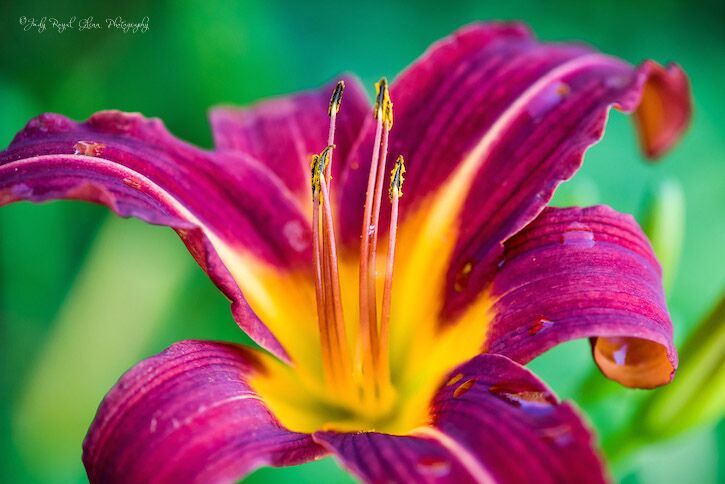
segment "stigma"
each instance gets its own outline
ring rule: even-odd
[[[372,404],[385,398],[391,390],[388,351],[394,263],[399,203],[406,168],[404,158],[399,155],[388,176],[386,172],[389,134],[393,125],[393,108],[387,80],[383,78],[375,85],[376,93],[373,114],[375,129],[360,238],[358,285],[359,314],[346,316],[358,318],[357,333],[350,341],[356,342],[353,348],[349,346],[342,302],[334,221],[330,199],[336,118],[341,106],[345,82],[339,81],[331,95],[328,111],[330,122],[326,147],[318,154],[312,156],[310,168],[312,199],[312,223],[315,290],[323,372],[326,387],[331,396],[355,405]],[[385,265],[386,269],[381,304],[377,302],[375,269],[377,265],[380,213],[382,209],[383,187],[386,178],[389,179],[388,193],[390,217]]]

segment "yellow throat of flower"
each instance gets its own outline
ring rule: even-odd
[[[387,81],[383,79],[376,84],[376,100],[373,113],[377,123],[361,231],[360,253],[338,255],[330,196],[331,168],[334,150],[335,124],[345,83],[337,83],[329,104],[330,127],[326,148],[318,155],[313,155],[311,165],[313,254],[314,262],[314,298],[317,311],[321,372],[295,361],[291,367],[269,356],[265,371],[250,382],[282,423],[292,430],[307,432],[320,430],[363,431],[372,430],[401,434],[426,423],[428,416],[428,402],[449,370],[479,352],[486,326],[480,315],[488,313],[487,297],[456,322],[455,329],[440,330],[436,323],[437,311],[415,312],[416,317],[425,319],[411,337],[406,355],[391,362],[391,319],[396,318],[392,309],[396,246],[398,235],[398,212],[406,168],[403,156],[398,157],[389,175],[385,172],[389,135],[393,122],[393,111]],[[379,240],[379,224],[385,178],[389,179],[390,223],[384,240]],[[419,209],[401,233],[403,243],[415,237],[425,213],[424,209]],[[424,268],[433,279],[443,280],[448,258],[442,256],[434,266]],[[447,237],[443,253],[450,254],[454,237]],[[378,257],[378,242],[387,247],[386,257]]]

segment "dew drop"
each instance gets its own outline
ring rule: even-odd
[[[102,143],[91,142],[87,141],[78,141],[74,146],[74,155],[80,155],[96,157],[101,156],[106,147],[106,145]]]
[[[128,177],[124,177],[126,178],[123,178],[122,182],[128,186],[135,189],[140,190],[142,185],[136,180],[132,178]]]
[[[543,437],[554,442],[557,445],[561,447],[569,445],[574,441],[571,426],[567,424],[563,424],[557,426],[540,429],[539,434]]]
[[[476,381],[475,378],[473,379],[469,379],[464,382],[454,390],[453,395],[454,398],[458,398],[460,397],[470,390],[473,385],[474,385]]]
[[[589,248],[593,247],[595,243],[594,239],[594,235],[590,227],[584,224],[577,222],[570,224],[561,236],[560,241],[563,245],[580,248]]]
[[[31,120],[27,125],[26,129],[32,132],[37,132],[46,133],[50,132],[57,133],[70,131],[73,127],[73,123],[65,117],[55,114],[45,113]]]
[[[499,269],[503,268],[506,263],[506,259],[503,257],[498,261],[497,268]]]
[[[29,185],[22,183],[17,184],[11,187],[10,191],[12,195],[21,198],[29,198],[33,196],[34,190]]]
[[[506,384],[489,386],[489,391],[495,396],[509,404],[531,414],[548,414],[554,410],[555,398],[548,392],[537,389],[525,388],[514,388]]]
[[[150,422],[149,427],[149,432],[151,433],[155,433],[157,429],[157,425],[158,423],[156,418],[154,417],[153,417]]]
[[[451,465],[449,460],[443,457],[437,456],[423,456],[418,461],[416,467],[421,473],[437,477],[442,477],[450,473]]]
[[[604,79],[603,83],[606,88],[617,89],[621,89],[625,87],[630,81],[630,77],[625,75],[615,75],[613,76],[609,76]]]
[[[628,349],[628,343],[623,343],[618,349],[612,352],[612,358],[616,364],[622,366],[626,364],[627,355]]]
[[[571,89],[569,85],[563,82],[561,82],[556,85],[555,90],[558,95],[563,98],[567,97],[571,93]]]
[[[544,330],[545,330],[553,326],[554,322],[541,317],[531,325],[528,329],[529,335],[533,336]]]
[[[130,132],[135,123],[141,120],[141,116],[137,114],[124,113],[117,111],[103,111],[95,114],[89,118],[88,123],[98,130],[106,132],[119,133],[125,133]]]
[[[535,119],[540,118],[572,93],[569,85],[563,82],[558,82],[551,85],[545,89],[530,102],[527,108],[530,115]]]

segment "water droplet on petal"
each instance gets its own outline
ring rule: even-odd
[[[140,190],[142,186],[140,182],[134,179],[129,177],[124,177],[126,178],[123,178],[122,182],[128,186],[135,189]]]
[[[26,129],[31,133],[35,132],[46,133],[50,132],[54,133],[65,132],[72,130],[74,126],[74,123],[61,115],[49,113],[45,113],[33,119],[27,124]]]
[[[528,331],[531,336],[535,335],[542,331],[547,329],[553,326],[554,322],[541,317],[529,327]]]
[[[524,388],[526,387],[516,388],[509,384],[502,384],[489,387],[489,392],[513,406],[517,407],[528,413],[535,414],[546,414],[552,412],[556,401],[551,393],[534,388]]]
[[[471,389],[471,388],[475,383],[476,382],[475,378],[473,379],[469,379],[464,382],[458,387],[457,387],[453,393],[453,397],[455,398],[459,398],[460,397]]]
[[[557,426],[540,429],[539,434],[543,437],[554,442],[557,445],[562,447],[570,444],[574,441],[571,426],[567,424],[563,424]]]
[[[19,183],[19,184],[12,186],[10,191],[12,196],[20,198],[29,198],[33,196],[34,190],[28,185],[23,183]]]
[[[627,355],[628,349],[628,343],[625,342],[616,350],[612,352],[612,358],[616,364],[622,366],[626,364]]]
[[[497,268],[499,269],[503,268],[506,263],[506,259],[503,257],[498,261]]]
[[[593,247],[595,243],[594,239],[594,235],[590,227],[584,224],[575,221],[574,223],[570,224],[562,235],[560,241],[563,245],[580,248],[589,248]]]
[[[527,109],[532,118],[540,118],[558,104],[564,99],[569,96],[571,89],[569,85],[563,82],[557,82],[547,87],[530,102]]]
[[[628,75],[614,75],[613,76],[609,76],[604,79],[603,83],[606,88],[617,89],[621,89],[628,85],[631,79]]]
[[[101,156],[106,147],[106,145],[102,143],[91,142],[87,141],[78,141],[74,146],[74,155],[80,155],[96,157]]]
[[[154,417],[153,417],[150,422],[149,427],[149,431],[150,433],[154,433],[156,432],[158,423],[156,418]]]
[[[437,477],[442,477],[450,473],[451,463],[447,458],[438,456],[422,456],[417,463],[417,469],[422,473]]]

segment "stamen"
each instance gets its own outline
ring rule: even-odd
[[[329,305],[334,323],[330,327],[330,339],[334,351],[333,356],[337,364],[336,368],[341,376],[341,384],[346,387],[350,386],[351,365],[347,342],[342,303],[337,254],[332,215],[327,184],[323,178],[321,182],[322,205],[326,223],[324,238],[327,248],[327,275],[326,282],[329,292]]]
[[[332,345],[330,337],[324,290],[322,260],[322,253],[320,245],[320,189],[321,185],[320,174],[324,160],[321,160],[319,155],[313,155],[311,165],[311,173],[313,202],[312,225],[314,269],[315,273],[315,289],[320,339],[325,380],[334,387],[336,379],[331,351]]]
[[[406,171],[404,157],[399,155],[391,172],[390,180],[389,197],[391,201],[391,210],[386,270],[382,301],[380,333],[380,341],[378,357],[379,364],[377,366],[379,370],[378,377],[381,383],[389,378],[389,351],[390,313],[392,293],[392,284],[394,265],[399,203],[399,198],[403,196],[402,185],[404,181],[404,175]]]
[[[336,118],[339,111],[345,86],[344,80],[340,80],[337,84],[330,99],[328,110],[328,114],[330,118],[330,122],[328,134],[328,140],[327,145],[329,146],[334,144],[335,131],[336,127]],[[329,155],[330,159],[325,174],[329,184],[331,180],[332,152]]]
[[[311,167],[311,179],[313,202],[313,247],[316,299],[324,373],[329,387],[342,398],[357,395],[351,390],[352,380],[351,360],[348,349],[342,305],[336,245],[329,190],[336,117],[345,83],[339,82],[333,93],[328,111],[330,117],[329,144],[320,154],[313,156]]]
[[[380,148],[385,120],[386,107],[390,100],[386,81],[383,77],[376,85],[377,94],[374,110],[374,117],[377,122],[365,202],[361,238],[359,278],[359,304],[360,316],[359,329],[360,353],[362,360],[360,364],[363,376],[365,395],[374,395],[375,389],[375,356],[378,351],[378,333],[376,317],[375,289],[374,276],[371,282],[371,270],[373,275],[375,267],[370,265],[372,249],[371,242],[376,232],[376,226],[371,225],[379,161],[381,152]]]
[[[344,80],[340,80],[337,84],[330,99],[328,110],[328,115],[331,117],[339,112],[340,107],[345,86]]]
[[[371,224],[373,228],[370,246],[368,268],[369,302],[371,326],[375,329],[376,334],[372,340],[371,348],[374,363],[373,371],[378,375],[381,369],[377,368],[379,361],[378,356],[380,352],[379,331],[377,315],[377,296],[376,277],[377,265],[376,260],[379,229],[379,219],[382,201],[383,183],[385,176],[385,167],[387,159],[389,132],[392,127],[393,110],[386,79],[384,77],[376,86],[378,93],[376,103],[380,105],[384,128],[381,138],[380,151],[376,173],[376,182]],[[382,389],[378,386],[378,395]]]
[[[390,97],[387,79],[383,77],[379,82],[375,84],[376,92],[376,97],[374,109],[374,118],[377,120],[382,118],[383,122],[388,130],[392,129],[393,118],[392,107],[392,103]]]

